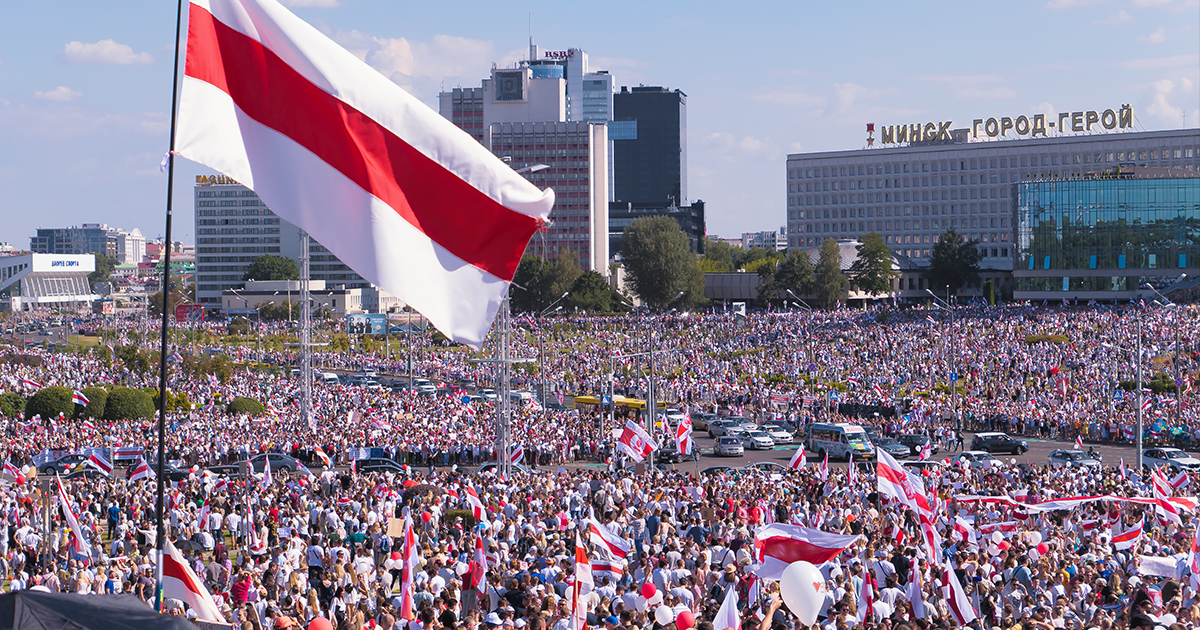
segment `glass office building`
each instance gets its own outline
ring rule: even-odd
[[[1183,272],[1194,278],[1200,271],[1200,177],[1195,172],[1158,170],[1154,173],[1022,182],[1016,185],[1014,286],[1014,299],[1072,299],[1121,300],[1134,298],[1144,282],[1159,284],[1175,279]]]

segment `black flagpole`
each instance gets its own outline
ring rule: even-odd
[[[155,610],[162,611],[162,567],[165,536],[165,509],[164,502],[165,480],[164,470],[165,462],[165,432],[167,389],[167,368],[169,332],[170,276],[170,258],[172,243],[172,207],[178,92],[180,51],[183,0],[178,0],[171,105],[171,122],[168,161],[168,180],[164,238],[162,260],[163,266],[160,368],[158,416],[156,530],[156,549],[158,553],[155,596]]]

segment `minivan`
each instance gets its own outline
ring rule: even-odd
[[[822,459],[827,455],[831,458],[849,459],[852,454],[858,459],[871,459],[875,457],[875,450],[868,437],[866,432],[861,426],[848,423],[817,423],[809,427],[806,442],[809,451],[817,453]]]

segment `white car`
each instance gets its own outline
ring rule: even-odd
[[[731,437],[740,438],[743,434],[747,432],[746,428],[739,425],[731,425],[726,427],[723,435]]]
[[[499,398],[497,393],[492,389],[482,389],[477,393],[487,402],[498,402]]]
[[[665,416],[668,422],[671,427],[677,427],[681,421],[686,417],[679,409],[673,408],[668,408],[659,416]]]
[[[1195,470],[1200,469],[1200,461],[1177,448],[1164,448],[1147,449],[1143,451],[1143,464],[1152,468],[1157,465],[1164,465],[1174,472],[1179,472],[1185,470]]]
[[[757,430],[743,432],[738,437],[744,447],[754,450],[768,450],[774,448],[775,444],[774,440],[764,432]]]
[[[789,443],[793,443],[794,439],[794,434],[775,424],[764,424],[759,428],[778,444]]]
[[[736,437],[723,436],[718,438],[714,447],[714,454],[718,456],[740,456],[744,454],[744,449],[741,442]]]
[[[970,467],[977,468],[990,468],[1001,464],[1000,460],[993,456],[992,454],[985,451],[964,451],[955,458],[956,461],[964,461],[968,463]]]

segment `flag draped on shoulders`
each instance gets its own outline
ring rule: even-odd
[[[255,191],[274,213],[300,227],[360,275],[413,306],[453,339],[479,348],[531,236],[547,222],[554,200],[554,191],[538,189],[463,131],[274,0],[192,0],[189,10],[186,64],[178,114],[177,154],[210,167]]]

